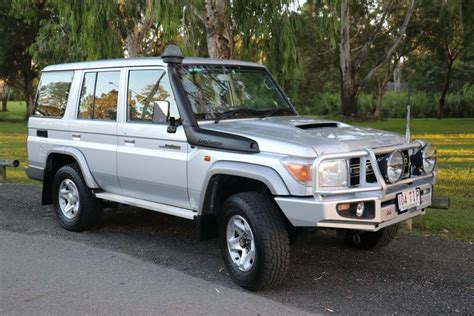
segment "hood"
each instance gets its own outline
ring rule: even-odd
[[[223,120],[216,124],[212,122],[200,122],[200,128],[212,130],[248,137],[257,142],[261,151],[304,157],[314,157],[323,153],[331,153],[344,152],[367,148],[375,148],[402,144],[404,140],[403,135],[369,128],[358,127],[335,121],[295,116],[290,117],[273,117],[262,119]]]

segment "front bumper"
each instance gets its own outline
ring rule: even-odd
[[[292,225],[298,227],[316,227],[346,229],[369,231],[377,231],[383,228],[425,213],[425,209],[431,205],[432,194],[432,190],[434,179],[434,177],[416,180],[397,187],[396,190],[353,193],[353,194],[331,196],[320,199],[313,197],[276,197],[275,200]],[[338,213],[336,208],[338,204],[342,203],[373,202],[374,204],[374,218],[370,219],[347,218],[342,216]],[[421,192],[421,204],[417,207],[399,214],[395,202],[397,194],[405,190],[415,188],[419,188]]]

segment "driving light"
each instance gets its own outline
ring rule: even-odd
[[[412,163],[418,170],[422,170],[425,174],[429,174],[433,172],[435,168],[437,160],[437,156],[435,147],[431,144],[427,144],[415,153],[411,158]]]
[[[346,160],[325,160],[327,161],[322,161],[319,165],[318,173],[319,181],[320,186],[325,187],[341,187],[347,185],[347,175],[348,173]]]
[[[391,153],[388,157],[386,161],[386,164],[385,177],[388,182],[393,184],[400,180],[403,174],[404,166],[405,166],[404,157],[402,153],[398,151],[396,151]]]
[[[427,174],[432,173],[436,165],[437,158],[436,155],[436,150],[434,146],[430,144],[427,144],[424,148],[422,154],[422,165],[423,171]]]

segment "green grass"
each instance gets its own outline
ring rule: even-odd
[[[8,182],[25,183],[38,183],[26,177],[24,172],[24,168],[27,162],[26,147],[27,130],[25,117],[26,109],[26,102],[16,102],[10,101],[8,104],[8,112],[0,112],[0,159],[20,159],[20,166],[17,168],[7,168]]]
[[[430,119],[414,119],[412,123],[412,138],[421,138],[430,141],[438,148],[439,158],[439,174],[436,186],[435,193],[449,196],[451,200],[451,208],[447,210],[429,210],[426,215],[415,218],[412,233],[422,235],[435,235],[451,239],[456,239],[474,242],[474,119],[446,119],[442,120]],[[21,163],[20,167],[15,169],[9,168],[8,173],[8,181],[18,183],[38,183],[27,178],[24,173],[24,167],[27,161],[26,152],[26,121],[24,120],[25,102],[9,102],[9,112],[0,112],[0,158],[11,158],[20,159]],[[381,121],[356,123],[354,124],[403,133],[405,129],[405,121],[401,119],[390,119]]]

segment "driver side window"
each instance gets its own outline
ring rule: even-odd
[[[131,70],[129,71],[127,99],[127,121],[136,122],[152,122],[154,115],[154,106],[157,101],[168,101],[170,104],[170,116],[179,119],[179,115],[166,72],[159,69],[141,69],[139,70]],[[160,113],[155,113],[155,118]],[[165,119],[159,121],[166,122],[166,117]]]

